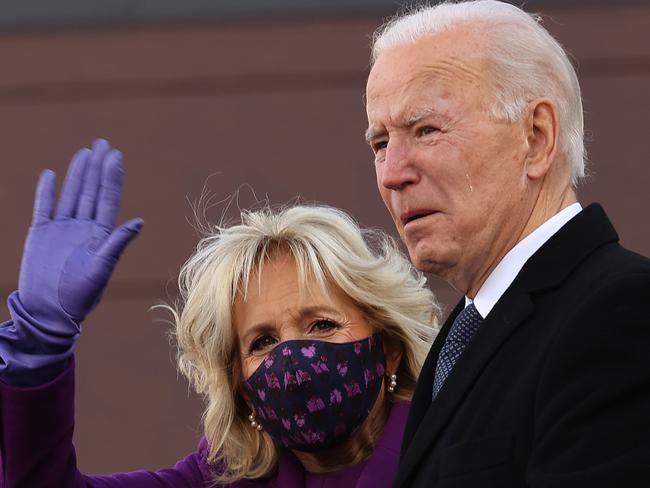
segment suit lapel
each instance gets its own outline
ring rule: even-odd
[[[409,444],[403,448],[402,459],[396,485],[400,484],[430,450],[472,386],[489,361],[512,333],[534,309],[528,295],[516,293],[508,297],[504,297],[488,316],[452,370],[435,400],[431,403],[432,387],[439,348],[435,354],[435,360],[430,361],[432,354],[427,359],[427,379],[425,391],[428,395],[428,407],[413,433]],[[453,321],[457,313],[448,319]]]
[[[431,404],[433,383],[434,379],[438,356],[454,320],[463,308],[465,300],[463,297],[450,314],[445,323],[437,335],[435,339],[424,363],[412,398],[411,407],[404,433],[400,456],[402,459]]]

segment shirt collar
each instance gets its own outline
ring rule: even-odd
[[[514,280],[529,258],[563,226],[583,209],[577,202],[560,211],[541,225],[530,234],[514,246],[502,259],[490,274],[477,293],[473,301],[465,296],[465,307],[473,302],[480,315],[485,318],[506,290]]]

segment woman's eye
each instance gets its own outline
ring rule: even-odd
[[[250,352],[258,351],[274,345],[277,341],[273,336],[265,335],[258,338],[253,341],[250,347]]]
[[[337,324],[330,320],[325,319],[321,319],[314,322],[310,328],[311,332],[325,332],[337,328]]]

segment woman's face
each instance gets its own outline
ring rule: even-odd
[[[280,254],[264,264],[261,274],[257,272],[251,275],[246,300],[241,295],[237,297],[234,308],[234,325],[239,344],[243,381],[250,377],[269,353],[281,342],[299,339],[313,339],[337,343],[352,342],[368,337],[375,332],[374,328],[354,303],[336,287],[332,287],[329,298],[324,295],[317,284],[308,283],[309,292],[300,293],[296,264],[292,258],[285,254]]]

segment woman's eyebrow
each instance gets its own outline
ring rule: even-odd
[[[298,320],[323,314],[333,315],[337,318],[343,317],[343,315],[339,309],[328,305],[313,305],[298,309],[296,312],[291,314],[294,320]],[[276,331],[276,327],[267,322],[261,322],[247,327],[241,337],[242,344],[246,343],[252,338],[267,333]]]
[[[266,322],[262,322],[251,326],[247,328],[241,338],[242,345],[246,343],[251,339],[265,333],[275,330],[275,328],[270,324]]]
[[[304,307],[299,310],[299,315],[303,317],[308,316],[312,316],[324,313],[340,316],[341,312],[336,308],[326,305],[313,305],[315,306]]]

